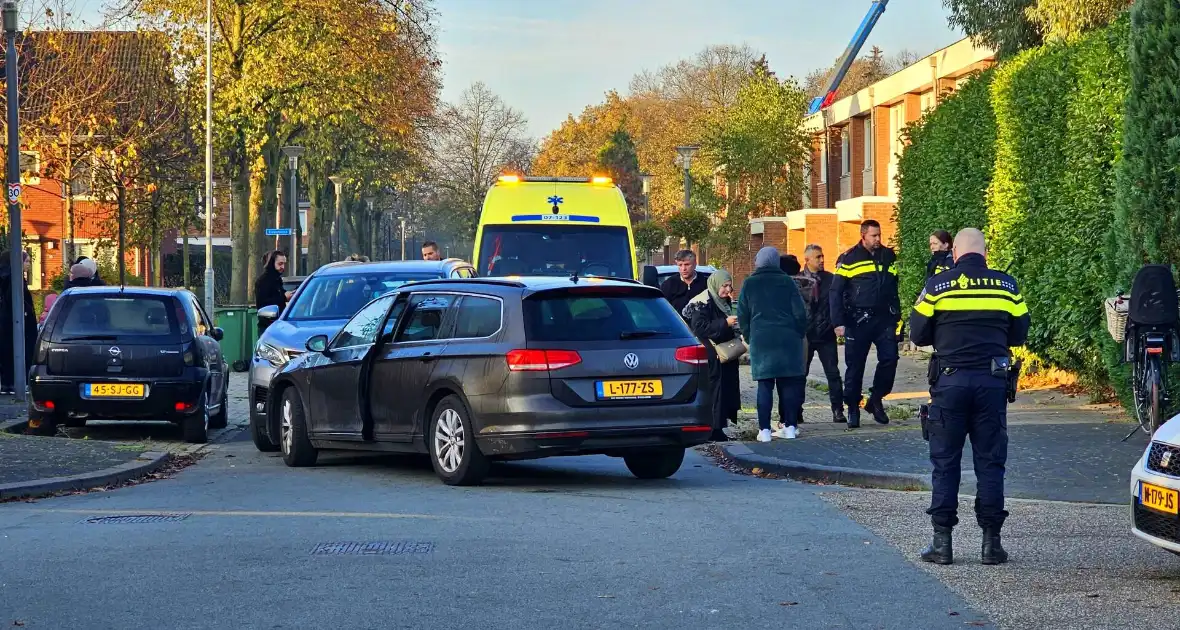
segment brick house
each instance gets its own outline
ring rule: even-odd
[[[812,137],[812,160],[805,168],[808,184],[800,210],[790,212],[785,216],[750,219],[750,261],[734,266],[735,281],[743,279],[751,272],[752,254],[765,245],[773,245],[784,253],[794,254],[801,259],[806,244],[815,243],[823,247],[829,270],[834,267],[838,255],[859,241],[859,222],[873,218],[881,223],[884,241],[892,246],[896,240],[897,160],[904,148],[901,135],[906,125],[918,119],[961,83],[996,63],[994,51],[963,39],[833,104],[821,112],[804,119],[803,127]]]
[[[29,285],[32,290],[46,289],[63,268],[63,240],[68,238],[66,197],[73,207],[73,244],[76,255],[113,258],[117,251],[117,232],[112,224],[117,210],[113,202],[95,192],[95,162],[82,158],[74,168],[70,183],[63,181],[61,165],[35,148],[37,138],[58,137],[62,130],[43,127],[39,123],[51,116],[55,105],[61,111],[66,86],[75,86],[79,94],[89,93],[95,102],[101,99],[112,105],[114,117],[135,110],[134,98],[147,87],[171,83],[167,41],[158,33],[130,31],[74,31],[66,32],[31,32],[20,38],[21,92],[20,112],[22,145],[21,158],[23,240],[33,262]],[[125,256],[128,273],[144,277],[148,269],[145,253],[128,246]],[[86,98],[78,98],[78,111],[84,111]],[[51,89],[29,87],[54,83]]]

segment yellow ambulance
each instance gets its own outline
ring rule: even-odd
[[[527,276],[555,276],[606,277],[638,279],[639,273],[629,212],[623,194],[610,178],[535,177],[502,175],[489,190],[484,201],[474,244],[473,261],[480,277]]]

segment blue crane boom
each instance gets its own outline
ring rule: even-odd
[[[810,103],[808,115],[812,115],[829,106],[834,101],[840,85],[881,15],[885,12],[889,0],[873,0],[872,5],[868,13],[862,21],[852,40],[838,63],[838,70],[830,83],[824,96],[815,97]]]

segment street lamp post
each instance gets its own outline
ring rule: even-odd
[[[19,150],[20,150],[19,125],[18,61],[15,41],[18,28],[18,9],[15,0],[4,0],[2,12],[6,43],[5,63],[7,87],[8,161],[7,165],[11,284],[11,298],[13,330],[13,387],[16,400],[24,402],[27,376],[26,370],[24,306],[24,285],[21,225]]]
[[[335,253],[334,259],[337,258],[343,259],[341,239],[339,224],[342,211],[342,195],[343,185],[345,181],[343,177],[337,175],[329,176],[329,179],[334,185],[335,197],[333,222],[331,228],[332,249]]]
[[[305,153],[305,148],[298,146],[284,146],[281,151],[288,157],[290,173],[290,190],[289,195],[291,204],[289,225],[291,242],[289,257],[288,276],[293,277],[297,275],[298,262],[301,256],[301,247],[298,241],[298,194],[297,179],[298,159]]]
[[[373,210],[375,201],[375,197],[371,195],[367,195],[364,199],[366,203],[368,214],[368,230],[370,238],[368,250],[368,255],[375,259],[377,256],[376,244],[375,240],[379,232],[379,222],[375,223],[379,217],[373,217]]]
[[[675,148],[681,159],[684,172],[684,209],[688,210],[690,206],[690,195],[691,189],[690,166],[692,158],[696,154],[700,147],[697,145],[682,145]]]
[[[211,316],[215,311],[214,289],[215,283],[215,274],[213,261],[212,224],[214,202],[213,171],[212,92],[212,0],[207,0],[206,7],[206,79],[205,162],[205,190],[204,201],[205,223],[205,247],[204,298],[206,313]]]
[[[399,216],[398,219],[400,223],[400,232],[401,254],[401,260],[406,260],[405,234],[406,218],[403,216]]]
[[[650,221],[649,202],[649,198],[651,183],[653,179],[653,175],[646,173],[641,173],[640,177],[642,188],[642,192],[644,196],[644,219],[645,223]],[[651,251],[649,248],[645,253],[647,263],[651,264]]]

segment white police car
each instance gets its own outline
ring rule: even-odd
[[[1180,555],[1180,419],[1178,414],[1159,428],[1141,457],[1131,471],[1130,489],[1132,497],[1131,506],[1132,532],[1137,536],[1159,547]]]

